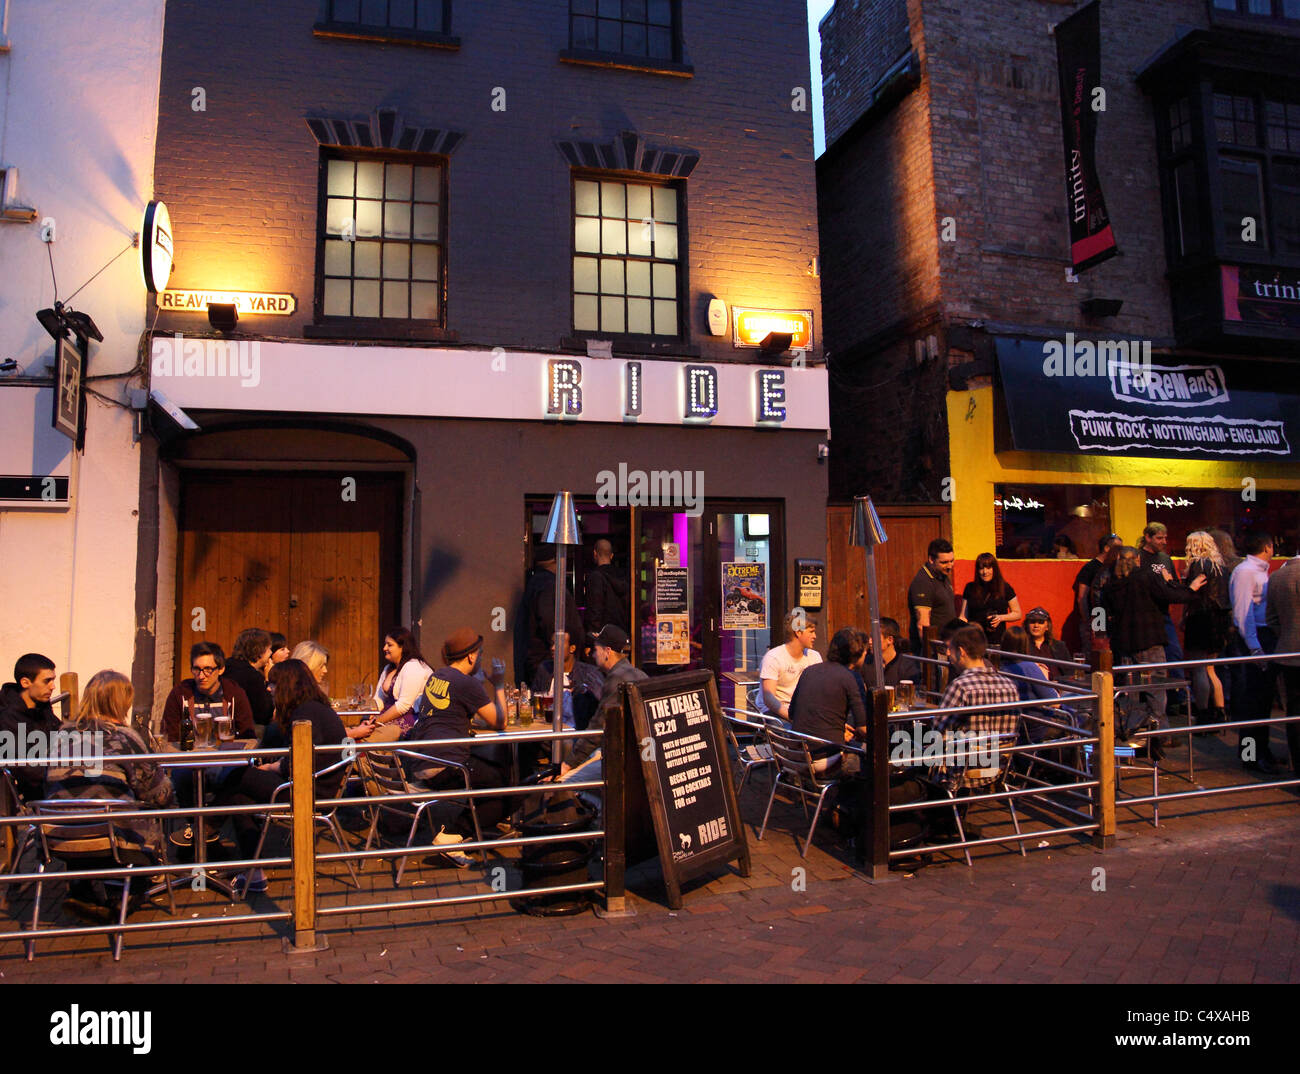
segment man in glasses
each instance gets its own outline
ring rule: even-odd
[[[254,721],[248,696],[237,683],[222,674],[225,664],[224,654],[217,644],[209,642],[197,642],[190,649],[190,669],[193,677],[185,679],[170,692],[164,707],[163,728],[165,737],[173,742],[179,739],[183,711],[189,709],[191,714],[232,715],[237,738],[255,738]]]

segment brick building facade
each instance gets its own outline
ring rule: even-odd
[[[1131,542],[1149,517],[1168,523],[1177,543],[1189,528],[1268,526],[1281,532],[1280,550],[1297,551],[1297,467],[1289,450],[1251,453],[1113,450],[1032,442],[1033,416],[1012,371],[1014,355],[1069,339],[1149,344],[1156,366],[1225,368],[1243,403],[1294,381],[1300,321],[1280,307],[1257,319],[1236,313],[1224,270],[1300,276],[1300,210],[1290,184],[1289,139],[1288,102],[1298,102],[1295,66],[1283,58],[1300,47],[1300,20],[1280,3],[1267,18],[1229,0],[1101,0],[1101,90],[1096,159],[1120,255],[1072,275],[1054,27],[1084,5],[1054,0],[988,6],[914,0],[876,4],[841,0],[821,23],[829,147],[817,165],[832,428],[831,499],[872,491],[877,500],[950,504],[959,562],[985,551],[1028,559],[1051,556],[1054,534],[1065,531],[1086,559],[1093,534],[1115,530]],[[1263,170],[1259,216],[1271,217],[1257,244],[1243,248],[1225,227],[1241,200],[1237,153]],[[1054,601],[1062,619],[1069,609],[1067,566],[1024,564],[1011,572],[1044,579],[1030,604]],[[1249,149],[1224,142],[1220,112],[1233,94],[1256,107]],[[1069,381],[1047,382],[1036,400],[1046,410],[1071,406]],[[1201,183],[1175,189],[1174,136]],[[1200,246],[1177,250],[1179,215]],[[1260,494],[1243,504],[1240,493],[1246,478]],[[1297,417],[1288,398],[1278,427]],[[1037,506],[1008,510],[1016,498]]]

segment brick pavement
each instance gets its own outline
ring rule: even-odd
[[[983,848],[971,869],[946,854],[873,885],[851,868],[851,854],[829,829],[819,833],[806,862],[798,857],[799,809],[778,805],[766,840],[752,839],[753,875],[744,879],[732,871],[688,887],[682,912],[667,910],[653,863],[629,873],[635,918],[605,922],[588,913],[572,918],[534,918],[497,903],[322,919],[330,948],[321,954],[286,957],[272,928],[255,923],[223,928],[220,942],[206,929],[130,936],[121,963],[113,964],[103,937],[43,942],[36,962],[27,964],[17,943],[0,948],[0,981],[11,982],[812,982],[1235,983],[1300,981],[1300,802],[1287,790],[1189,802],[1163,810],[1161,829],[1144,822],[1123,822],[1118,847],[1102,854],[1074,837],[1031,838],[1027,860],[1011,849]],[[463,871],[433,863],[413,864],[402,890],[394,893],[389,874],[372,865],[365,872],[365,902],[487,890],[488,877],[478,865]],[[247,910],[184,892],[181,913],[237,917]],[[321,881],[322,906],[359,896],[331,877]],[[756,823],[767,795],[763,786],[745,797],[745,816]],[[254,909],[289,908],[283,880]],[[989,812],[974,819],[998,835],[1008,830]],[[1200,771],[1197,778],[1210,786],[1228,773]],[[505,862],[510,887],[519,884],[513,863]],[[1167,777],[1163,790],[1187,786]]]

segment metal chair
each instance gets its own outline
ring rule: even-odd
[[[1007,789],[1007,781],[1012,769],[1012,762],[1016,754],[1004,752],[1004,747],[1014,747],[1019,737],[1019,731],[965,735],[959,739],[955,737],[962,732],[949,732],[944,735],[944,759],[966,760],[981,759],[992,754],[998,756],[999,761],[996,774],[989,783],[979,786],[977,793],[999,793]],[[960,843],[967,841],[958,803],[959,790],[942,781],[937,787],[950,798]],[[1022,857],[1027,856],[1013,798],[1002,799],[1009,811]],[[967,866],[974,867],[968,847],[962,847]],[[960,766],[966,771],[980,771],[967,764]],[[954,742],[962,747],[959,751],[950,748]]]
[[[806,857],[827,793],[839,784],[839,780],[817,771],[809,749],[810,740],[790,732],[777,722],[767,721],[767,735],[777,767],[771,793],[758,838],[762,841],[778,788],[783,786],[797,795],[807,817],[807,799],[816,798],[817,802],[809,830],[801,851],[801,857]]]
[[[322,825],[329,830],[341,853],[347,853],[347,845],[337,818],[338,804],[323,809],[319,801],[313,816],[315,825]],[[344,796],[350,769],[354,762],[354,758],[346,758],[315,773],[314,780],[318,782],[321,778],[339,772],[343,773],[333,798],[325,802],[336,801]],[[266,813],[258,843],[253,855],[253,860],[260,859],[268,833],[273,823],[286,828],[292,828],[292,813]],[[287,782],[277,786],[272,795],[270,804],[275,804],[290,792],[293,783]],[[344,860],[354,887],[360,889],[359,877],[352,860]]]
[[[729,715],[724,715],[724,732],[735,756],[735,762],[741,771],[736,790],[739,797],[748,778],[755,769],[772,769],[776,764],[771,745],[766,738],[767,722],[755,723]]]
[[[0,769],[0,799],[3,803],[4,815],[17,817],[24,816],[32,816],[32,811],[23,800],[17,789],[16,783],[9,769]],[[15,873],[19,871],[20,862],[32,837],[38,830],[35,824],[27,824],[14,847],[13,855],[6,868],[6,873]],[[12,885],[5,884],[4,900],[8,901],[8,893]],[[12,825],[9,830],[14,830]]]
[[[412,819],[404,847],[411,847],[421,819],[428,819],[432,842],[437,836],[427,809],[439,801],[461,797],[457,791],[424,791],[410,785],[402,761],[403,757],[423,765],[435,763],[460,772],[466,791],[473,789],[468,766],[406,750],[393,751],[370,751],[369,756],[370,777],[380,795],[429,794],[425,801],[386,803],[380,800],[371,805],[372,821],[363,850],[368,850],[379,834],[379,822],[382,814],[386,813]],[[467,799],[477,842],[483,841],[474,799],[471,795]],[[399,887],[410,855],[403,855],[400,862],[395,882]],[[482,862],[487,864],[487,852],[486,848],[479,851]]]
[[[60,799],[33,802],[30,807],[44,859],[37,867],[43,878],[37,881],[31,924],[32,939],[25,941],[27,961],[34,959],[46,867],[56,858],[73,868],[91,866],[109,859],[115,865],[134,869],[137,865],[147,867],[161,865],[164,859],[142,845],[121,839],[111,813],[142,809],[137,801],[114,799]],[[106,886],[121,884],[122,889],[117,925],[125,925],[129,910],[131,877],[110,877],[103,880]],[[65,822],[59,818],[90,813],[105,813],[104,820]],[[113,933],[113,960],[120,961],[124,932]],[[170,883],[159,885],[167,891],[170,914],[175,915],[174,897]]]

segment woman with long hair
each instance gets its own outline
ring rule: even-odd
[[[1051,617],[1045,608],[1039,606],[1030,610],[1025,619],[1024,631],[1027,638],[1027,652],[1031,659],[1037,660],[1070,661],[1071,657],[1064,643],[1054,637]],[[1064,670],[1054,664],[1040,664],[1048,679],[1056,679],[1062,676]]]
[[[137,803],[144,809],[164,807],[173,801],[173,785],[166,771],[153,761],[123,763],[112,758],[157,753],[153,739],[147,731],[138,731],[131,723],[133,688],[126,675],[110,669],[97,672],[86,685],[78,715],[61,726],[60,733],[86,736],[78,740],[83,743],[69,763],[50,766],[44,791],[46,799],[112,799]],[[115,832],[121,843],[142,852],[149,863],[165,862],[162,823],[157,818],[114,822]],[[74,910],[106,905],[88,880],[71,884],[69,894]],[[103,864],[114,865],[110,858]]]
[[[305,640],[300,642],[293,648],[290,659],[302,662],[309,670],[317,683],[323,690],[328,671],[329,652],[325,647],[311,640]]]
[[[1226,647],[1232,621],[1231,598],[1229,590],[1230,575],[1218,543],[1208,531],[1196,531],[1186,536],[1185,553],[1188,563],[1186,582],[1203,575],[1208,581],[1188,604],[1183,618],[1186,657],[1191,661],[1221,656]],[[1199,724],[1224,722],[1225,699],[1223,685],[1213,664],[1192,668],[1194,721]]]
[[[340,744],[349,738],[361,738],[370,731],[369,722],[352,729],[345,729],[321,689],[313,671],[301,660],[291,658],[272,668],[275,685],[274,725],[278,731],[279,741],[292,749],[292,729],[295,722],[306,719],[312,724],[313,771],[318,772],[342,759],[333,753],[315,754],[315,747]],[[292,755],[286,757],[258,765],[237,768],[226,781],[217,797],[218,805],[248,805],[269,802],[276,788],[291,779]],[[261,826],[251,814],[244,813],[233,818],[241,856],[249,859],[256,850]],[[336,796],[346,771],[341,769],[325,779],[315,782],[315,795],[318,801]],[[265,891],[266,883],[262,870],[256,867],[246,876],[236,877],[236,886],[247,892]]]
[[[375,729],[366,739],[371,742],[395,741],[415,723],[414,707],[433,671],[423,658],[413,634],[404,627],[397,627],[387,633],[384,640],[383,653],[386,662],[381,672],[374,696],[381,710],[375,721]]]
[[[998,561],[994,555],[986,552],[979,555],[975,562],[975,579],[964,588],[959,617],[982,627],[991,647],[1000,647],[1007,625],[1019,622],[1023,617],[1015,590],[1003,578]]]

